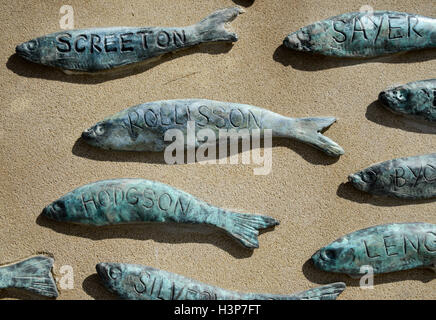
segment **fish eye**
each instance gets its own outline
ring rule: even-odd
[[[31,40],[27,42],[27,48],[30,50],[35,50],[37,47],[38,46],[38,42],[35,40]]]
[[[325,251],[325,256],[329,259],[335,259],[336,257],[336,251],[334,250],[329,250],[331,249]]]
[[[402,91],[395,91],[394,94],[397,99],[401,101],[405,101],[406,99],[406,97]]]
[[[368,170],[364,172],[362,172],[361,176],[363,181],[367,183],[373,183],[375,182],[377,178],[377,174],[373,171],[372,170]]]
[[[118,277],[119,279],[121,275],[121,271],[120,269],[115,267],[116,268],[111,268],[108,273],[109,276],[114,280],[118,279]]]
[[[100,125],[98,125],[97,127],[96,125],[95,132],[97,135],[101,135],[105,132],[104,128]]]

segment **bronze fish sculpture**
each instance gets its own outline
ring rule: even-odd
[[[348,179],[355,188],[372,194],[410,200],[419,200],[428,199],[436,197],[436,153],[432,154],[402,158],[391,160],[376,164],[355,174],[350,175]]]
[[[234,20],[243,10],[237,7],[218,10],[198,23],[187,27],[176,28],[158,27],[117,27],[71,30],[67,30],[39,37],[16,46],[16,53],[25,59],[43,65],[59,68],[63,70],[79,72],[96,72],[106,70],[139,62],[170,52],[210,42],[236,42],[238,38],[236,34],[225,29],[225,24]]]
[[[402,224],[391,224],[381,225],[357,231],[342,237],[316,252],[312,258],[315,266],[324,271],[348,274],[352,276],[357,276],[362,274],[361,268],[365,266],[370,266],[375,274],[412,269],[422,267],[430,268],[436,271],[436,225],[427,223],[404,223]]]
[[[384,91],[379,94],[379,100],[383,105],[387,109],[394,113],[407,116],[411,116],[420,119],[432,122],[436,122],[436,79],[431,79],[429,80],[425,80],[408,83],[404,85],[398,86]]]
[[[436,47],[436,19],[419,15],[390,11],[376,11],[372,12],[357,12],[347,13],[314,23],[288,35],[284,41],[284,46],[290,49],[329,56],[342,57],[368,58],[408,51]]]
[[[273,227],[280,223],[276,220],[267,216],[239,213],[215,207],[189,194],[161,183],[142,179],[119,179],[101,181],[82,186],[65,195],[44,208],[42,215],[58,221],[99,226],[133,223],[158,222],[167,222],[191,224],[204,224],[213,226],[224,230],[247,248],[258,248],[258,230]]]
[[[37,255],[18,262],[0,266],[0,289],[9,288],[15,288],[22,289],[47,297],[58,297],[58,292],[55,281],[52,274],[52,269],[54,260],[50,257],[42,255]]]
[[[335,300],[343,291],[346,287],[344,283],[334,283],[305,291],[289,295],[245,293],[230,291],[213,286],[169,272],[152,268],[147,266],[118,263],[99,263],[96,267],[98,275],[107,289],[124,299],[135,300]]]
[[[282,137],[296,139],[314,147],[333,157],[337,157],[344,154],[344,150],[336,143],[320,133],[336,121],[335,117],[303,118],[289,118],[267,110],[250,105],[201,99],[184,99],[176,100],[159,101],[142,104],[126,109],[99,122],[82,133],[82,137],[89,145],[111,150],[162,152],[171,142],[164,140],[165,132],[171,129],[177,129],[184,133],[185,139],[185,148],[198,147],[200,142],[196,139],[192,145],[188,145],[186,137],[188,122],[194,122],[196,134],[200,129],[210,129],[214,132],[217,139],[221,130],[249,131],[258,130],[262,132],[267,129],[272,129],[272,137]]]

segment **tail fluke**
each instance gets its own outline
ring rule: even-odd
[[[228,212],[228,218],[223,227],[231,236],[235,238],[242,243],[242,245],[248,248],[258,248],[259,246],[258,240],[259,230],[269,228],[274,226],[279,225],[279,221],[278,221],[271,217],[259,215],[245,214],[233,212]]]
[[[346,287],[345,283],[339,282],[319,287],[298,293],[293,295],[296,299],[301,300],[334,300],[344,291]]]
[[[292,136],[305,143],[309,144],[325,153],[330,156],[337,157],[344,154],[344,150],[337,143],[325,136],[320,133],[325,130],[333,124],[337,120],[333,117],[324,117],[322,118],[306,118],[294,119],[297,121],[293,123],[292,132]]]
[[[3,267],[2,273],[6,275],[10,280],[8,288],[9,287],[24,289],[46,297],[58,297],[58,292],[55,281],[51,272],[54,261],[51,257],[41,255],[29,258],[17,263]]]
[[[203,42],[220,41],[229,41],[234,42],[238,40],[237,34],[229,31],[225,28],[226,24],[234,20],[238,15],[243,13],[245,11],[241,8],[237,7],[230,7],[232,8],[227,8],[216,11],[195,25],[200,37]]]

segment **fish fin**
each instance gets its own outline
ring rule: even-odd
[[[301,300],[334,300],[344,291],[346,287],[345,283],[337,282],[338,283],[327,284],[329,285],[322,286],[305,291],[291,295],[295,298]]]
[[[243,13],[245,11],[239,7],[231,7],[216,11],[205,18],[201,21],[195,25],[200,37],[203,42],[218,41],[229,41],[234,42],[238,40],[237,34],[229,31],[225,29],[225,24],[230,22],[234,20],[238,15]]]
[[[11,278],[12,283],[11,287],[23,289],[30,291],[43,296],[52,297],[58,297],[58,291],[51,271],[54,262],[53,258],[47,256],[39,255],[27,259],[7,267],[10,271],[12,275]]]
[[[259,215],[247,214],[232,212],[228,212],[229,220],[227,220],[224,228],[231,236],[235,238],[242,243],[245,247],[250,248],[258,248],[259,246],[258,240],[259,230],[269,228],[274,226],[279,225],[279,221],[278,221],[271,217]]]
[[[293,119],[297,122],[293,122],[292,127],[294,132],[291,136],[318,149],[330,156],[337,157],[344,154],[344,150],[335,142],[329,138],[321,134],[321,133],[333,124],[337,120],[333,117],[320,117],[318,118],[305,118]]]

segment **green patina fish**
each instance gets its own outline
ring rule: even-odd
[[[379,101],[389,110],[397,114],[414,116],[414,117],[433,122],[436,121],[436,79],[431,79],[429,80],[425,80],[413,82],[384,91],[379,94]]]
[[[334,123],[336,119],[332,117],[308,118],[289,118],[267,110],[250,105],[201,99],[183,99],[175,100],[159,101],[141,104],[124,110],[99,122],[82,133],[82,137],[88,144],[105,149],[133,151],[146,151],[159,152],[164,151],[166,147],[172,143],[172,139],[165,140],[165,133],[171,129],[177,129],[184,134],[185,148],[191,148],[198,147],[200,142],[196,139],[190,143],[190,139],[186,139],[189,122],[193,122],[196,137],[200,129],[212,129],[217,142],[222,130],[233,131],[237,134],[243,131],[252,134],[253,130],[258,130],[262,135],[266,129],[272,130],[272,136],[296,139],[312,146],[331,156],[336,157],[344,154],[344,150],[336,143],[320,133]]]
[[[98,275],[107,289],[124,299],[135,300],[334,300],[341,294],[346,287],[344,283],[336,283],[319,287],[302,292],[290,295],[265,294],[249,293],[242,293],[226,290],[199,282],[179,275],[145,266],[131,264],[113,263],[99,263],[96,267]]]
[[[178,28],[154,27],[117,27],[70,30],[63,31],[43,36],[21,44],[16,47],[16,53],[23,58],[32,62],[71,71],[84,72],[96,72],[136,63],[174,51],[210,42],[236,42],[238,38],[236,34],[225,29],[225,24],[234,20],[243,10],[237,7],[218,10],[195,25]]]
[[[294,50],[338,57],[373,57],[420,49],[436,47],[436,19],[407,13],[390,11],[376,11],[374,12],[355,12],[339,15],[310,25],[288,35],[284,41],[284,46]]]
[[[432,154],[396,159],[376,164],[355,174],[350,175],[348,179],[353,185],[357,189],[373,194],[411,200],[417,200],[428,199],[436,197],[436,153]]]
[[[189,194],[158,182],[140,179],[119,179],[95,182],[78,188],[50,204],[43,210],[42,215],[58,221],[99,226],[131,223],[152,222],[168,222],[192,224],[207,224],[224,230],[247,248],[258,248],[258,230],[272,227],[280,223],[274,219],[267,216],[239,213],[218,208],[196,198]]]
[[[357,231],[342,237],[316,252],[312,257],[315,266],[324,271],[348,274],[352,276],[356,276],[363,273],[360,269],[364,266],[372,266],[374,274],[385,273],[422,267],[430,268],[436,271],[436,225],[425,223],[405,223],[403,224],[391,224],[381,225]]]
[[[17,288],[26,290],[47,297],[58,297],[58,292],[55,281],[52,274],[52,269],[54,261],[51,257],[40,255],[31,257],[18,262],[0,266],[0,289],[9,288]]]

